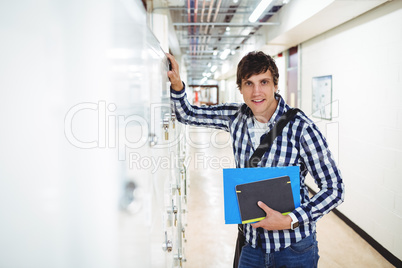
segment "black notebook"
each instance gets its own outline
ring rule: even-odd
[[[240,212],[241,219],[243,224],[259,221],[265,218],[266,214],[257,204],[258,200],[264,202],[267,206],[284,214],[288,214],[295,209],[290,179],[288,175],[281,177],[275,178],[244,184],[236,185],[236,191]]]

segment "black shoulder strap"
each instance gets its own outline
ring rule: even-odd
[[[294,109],[290,109],[280,117],[278,121],[271,130],[262,141],[258,147],[254,152],[247,163],[247,167],[257,167],[257,165],[261,160],[261,158],[266,151],[270,148],[275,138],[281,133],[283,129],[288,123],[300,110],[296,108],[292,108]]]

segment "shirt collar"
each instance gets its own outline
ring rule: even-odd
[[[275,94],[275,98],[278,100],[278,104],[276,109],[274,113],[268,122],[268,124],[275,124],[279,119],[289,108],[289,107],[285,102],[281,95],[277,94]]]
[[[285,102],[281,95],[275,93],[275,97],[277,101],[278,99],[278,104],[274,113],[271,117],[267,124],[271,125],[276,123],[283,114],[290,108]],[[245,113],[248,119],[248,127],[253,127],[254,125],[254,116],[250,108],[245,104],[242,108],[245,110],[243,112]]]

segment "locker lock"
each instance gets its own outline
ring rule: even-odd
[[[176,115],[175,112],[173,112],[172,111],[171,116],[172,126],[174,130],[175,128]]]
[[[182,231],[183,239],[185,239],[185,228],[183,226]]]
[[[174,205],[173,200],[172,201],[172,207],[166,211],[171,215],[174,214],[174,226],[178,225],[177,224],[177,221],[178,207]]]
[[[181,187],[180,183],[176,184],[172,184],[171,186],[172,194],[174,194],[177,189],[178,192],[180,196],[181,194]]]
[[[165,132],[165,140],[168,140],[169,138],[169,125],[170,121],[168,117],[168,116],[165,115],[164,119],[163,120],[163,128]]]
[[[167,239],[167,233],[165,230],[165,240],[162,244],[162,247],[163,251],[167,252],[171,252],[173,248],[173,244],[172,241]]]
[[[184,167],[180,168],[181,179],[184,180],[186,176],[186,169],[184,165],[182,166]]]
[[[173,212],[175,216],[174,226],[177,226],[177,214],[178,210],[177,206],[173,206]]]
[[[174,258],[176,261],[179,261],[179,267],[183,267],[183,266],[182,262],[186,262],[187,261],[182,254],[181,255],[179,251],[178,254],[175,255]]]
[[[140,196],[140,192],[138,189],[137,185],[132,181],[127,181],[124,186],[124,190],[120,205],[122,209],[128,213],[133,214],[137,213],[140,210],[142,206],[141,201],[139,197]]]
[[[156,145],[158,141],[158,139],[156,135],[152,133],[150,133],[149,136],[149,146],[152,147]]]

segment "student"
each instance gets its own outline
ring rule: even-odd
[[[344,185],[339,171],[331,155],[325,139],[314,123],[302,112],[298,112],[294,118],[290,121],[263,156],[258,166],[265,167],[290,166],[300,165],[300,188],[301,206],[285,216],[261,202],[257,203],[266,213],[266,218],[256,223],[244,225],[238,239],[238,244],[241,250],[240,259],[235,256],[234,267],[317,267],[319,257],[316,236],[316,221],[343,202],[344,196]],[[172,55],[167,54],[173,69],[167,73],[171,83],[171,97],[175,110],[177,118],[181,123],[220,129],[230,132],[232,138],[235,163],[237,168],[245,168],[248,160],[258,146],[262,135],[270,130],[282,114],[290,108],[278,93],[278,83],[279,75],[277,67],[273,59],[262,52],[249,52],[239,63],[237,69],[237,85],[243,97],[245,104],[223,104],[207,107],[199,107],[190,105],[186,97],[185,86],[180,77],[178,64]],[[308,171],[312,176],[320,190],[315,196],[310,199],[305,180]],[[242,245],[241,239],[245,240],[246,244]]]

